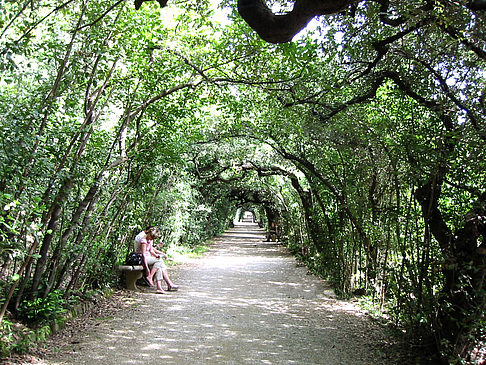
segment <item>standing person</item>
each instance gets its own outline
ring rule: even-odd
[[[274,241],[272,240],[277,240],[277,228],[276,223],[272,221],[270,225],[268,234],[267,235],[267,242]]]
[[[161,251],[153,247],[153,241],[161,236],[158,227],[149,227],[141,232],[135,237],[134,250],[136,253],[140,253],[142,256],[143,265],[146,271],[146,276],[147,280],[151,286],[154,286],[153,278],[155,274],[157,293],[163,294],[165,291],[162,287],[162,278],[168,284],[168,291],[177,291],[179,287],[173,284],[169,277],[166,265],[161,257],[163,256],[167,259],[168,255]]]

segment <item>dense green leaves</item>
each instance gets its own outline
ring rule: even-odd
[[[362,2],[348,11],[316,20],[291,43],[275,46],[261,41],[233,10],[197,0],[161,8],[154,2],[145,2],[138,12],[128,2],[46,2],[2,3],[0,19],[0,149],[0,279],[10,313],[27,319],[37,312],[54,313],[70,293],[117,284],[115,266],[131,248],[134,235],[143,227],[154,224],[162,229],[164,242],[170,253],[191,249],[224,230],[238,211],[251,210],[262,226],[276,225],[280,239],[315,272],[330,280],[342,296],[361,293],[418,341],[436,333],[435,348],[445,356],[466,357],[483,320],[478,310],[484,308],[485,207],[484,42],[484,18],[458,3],[435,1]]]

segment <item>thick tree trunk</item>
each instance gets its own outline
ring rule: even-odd
[[[238,0],[238,11],[240,15],[252,29],[256,31],[263,40],[272,43],[281,43],[290,42],[294,36],[304,28],[313,17],[320,15],[336,13],[345,9],[351,4],[357,2],[354,0],[295,0],[293,10],[284,14],[274,14],[267,5],[265,0]]]

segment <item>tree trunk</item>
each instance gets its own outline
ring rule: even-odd
[[[48,95],[46,96],[43,108],[44,108],[44,115],[36,135],[40,137],[43,135],[50,115],[52,106],[54,101],[58,95],[60,85],[66,71],[68,62],[70,58],[74,46],[74,42],[77,36],[79,27],[84,17],[84,14],[86,10],[86,5],[83,5],[81,13],[67,49],[63,60],[57,74],[56,79]],[[27,162],[25,163],[21,181],[24,181],[29,174],[34,162],[41,138],[36,138],[33,146],[30,152],[30,155]],[[16,195],[16,199],[20,196],[25,186],[24,185],[20,185],[17,190]]]
[[[466,214],[464,227],[452,232],[447,225],[439,207],[439,200],[446,169],[439,169],[429,180],[415,192],[415,197],[421,206],[424,219],[438,243],[442,252],[445,262],[442,269],[444,277],[444,283],[441,294],[443,304],[439,309],[437,316],[438,330],[438,342],[446,341],[453,355],[465,355],[472,345],[469,341],[470,334],[477,329],[485,306],[485,285],[484,280],[486,272],[486,223],[483,218],[486,214],[486,194],[481,195],[476,203],[476,208]]]
[[[328,248],[323,231],[319,224],[317,220],[317,214],[315,211],[311,193],[303,190],[296,177],[294,176],[289,176],[291,180],[291,184],[298,194],[301,200],[305,218],[310,236],[318,252],[323,254],[328,260]]]
[[[51,211],[50,218],[47,228],[47,232],[44,237],[39,253],[41,257],[37,261],[36,267],[33,278],[32,287],[31,298],[36,298],[41,280],[46,268],[50,246],[52,242],[54,235],[57,230],[62,211],[62,205],[67,198],[75,181],[68,176],[65,180],[63,185],[50,210]]]
[[[51,262],[48,281],[44,291],[43,298],[47,297],[55,281],[58,271],[58,266],[61,255],[69,238],[76,227],[80,218],[88,206],[90,207],[86,214],[88,219],[95,207],[96,203],[95,197],[99,189],[99,188],[103,174],[100,173],[85,197],[80,203],[76,211],[72,217],[68,227],[64,232],[59,243],[56,247],[51,258]],[[85,225],[89,220],[84,219]]]

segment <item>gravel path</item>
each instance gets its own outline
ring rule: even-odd
[[[111,317],[105,318],[77,334],[60,352],[43,360],[42,364],[101,364],[105,365],[140,364],[269,364],[404,364],[390,350],[393,346],[383,329],[350,302],[337,300],[325,282],[307,273],[281,245],[264,242],[264,231],[252,224],[240,224],[219,237],[205,256],[170,269],[170,275],[181,290],[164,295],[156,294],[148,288],[131,296],[134,304]]]

